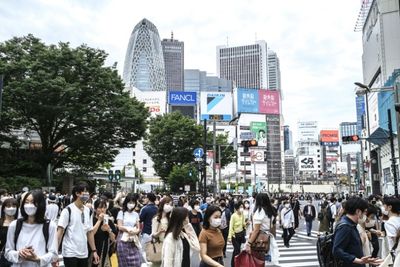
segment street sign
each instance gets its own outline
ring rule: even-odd
[[[201,148],[196,148],[193,153],[194,157],[197,158],[202,158],[204,154],[204,150]]]
[[[190,190],[190,185],[185,185],[184,187],[186,192],[189,192]]]
[[[249,139],[253,139],[257,136],[256,135],[255,133],[248,131],[250,132],[241,132],[240,135],[240,139],[244,139],[248,140]]]
[[[195,161],[198,162],[204,161],[203,160],[203,158],[195,158]]]

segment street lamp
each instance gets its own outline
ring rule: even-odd
[[[398,89],[399,91],[398,85],[394,86],[388,86],[376,88],[371,88],[364,84],[357,82],[353,83],[358,87],[356,90],[356,95],[360,96],[365,95],[372,92],[377,92],[394,91],[395,97],[395,102],[394,106],[396,111],[400,105],[398,104],[399,98]],[[398,196],[398,185],[396,165],[396,161],[394,149],[393,138],[393,134],[391,116],[390,110],[388,108],[388,125],[390,138],[392,169],[394,181],[394,189],[396,197]],[[400,147],[400,128],[399,124],[400,120],[399,114],[397,111],[396,114],[397,124],[397,135],[398,147]],[[366,97],[366,113],[367,117],[368,137],[370,136],[369,118],[368,101],[368,97]],[[399,153],[400,155],[400,148]]]

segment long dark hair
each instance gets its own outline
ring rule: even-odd
[[[203,228],[208,229],[209,229],[210,225],[210,218],[215,212],[220,211],[218,212],[222,213],[220,208],[218,206],[214,205],[209,205],[211,206],[208,206],[205,212],[203,222]]]
[[[266,215],[270,218],[272,218],[272,216],[276,217],[277,213],[275,209],[272,205],[269,198],[268,194],[264,193],[260,193],[256,195],[255,203],[254,212],[258,211],[262,211],[260,210],[263,209]]]
[[[160,202],[159,203],[158,210],[156,215],[157,217],[157,221],[160,222],[162,217],[164,205],[168,203],[173,202],[173,199],[171,197],[167,196],[163,198],[162,198]],[[169,216],[171,212],[170,211],[167,215],[167,218],[169,222]]]
[[[5,219],[5,208],[11,206],[15,206],[17,209],[15,214],[14,217],[15,219],[18,215],[18,201],[14,198],[9,198],[5,200],[4,201],[2,204],[1,209],[0,226],[3,226],[3,223]]]
[[[21,204],[21,215],[24,221],[28,220],[28,216],[25,211],[24,206],[26,200],[29,195],[32,195],[33,199],[33,204],[38,208],[34,217],[35,219],[35,223],[42,224],[46,221],[45,217],[46,205],[46,201],[43,192],[40,190],[34,190],[29,192],[23,197]]]
[[[183,224],[185,220],[188,216],[188,211],[186,208],[180,207],[175,207],[171,212],[171,217],[166,231],[165,236],[169,233],[171,232],[174,239],[177,240],[183,228]]]
[[[125,197],[125,199],[122,206],[123,206],[122,208],[123,212],[128,211],[127,205],[128,203],[133,201],[135,204],[135,208],[132,210],[135,211],[135,209],[138,203],[137,204],[138,198],[138,194],[130,193]]]

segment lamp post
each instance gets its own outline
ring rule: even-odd
[[[359,87],[356,91],[356,95],[366,95],[371,92],[377,92],[394,91],[395,97],[395,110],[398,105],[399,99],[399,86],[398,82],[395,86],[390,86],[375,88],[371,88],[364,84],[357,82],[353,83]],[[394,187],[396,198],[398,195],[398,183],[396,165],[396,161],[394,147],[393,138],[393,134],[390,109],[388,109],[388,125],[390,138],[392,169],[394,181]],[[400,128],[399,124],[400,120],[399,112],[396,112],[397,126],[397,138],[399,150],[399,156],[400,154]],[[368,119],[369,114],[368,105],[368,97],[366,100],[367,128],[368,126],[368,137],[370,136],[369,117]]]

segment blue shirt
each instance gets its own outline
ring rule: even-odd
[[[342,224],[336,229],[334,238],[333,249],[333,253],[334,257],[344,261],[346,267],[365,267],[365,264],[354,264],[353,261],[357,258],[361,259],[363,256],[362,244],[361,239],[359,233],[357,229],[357,224],[352,221],[351,219],[346,216],[343,216],[340,222]]]
[[[142,234],[143,233],[145,233],[150,235],[152,231],[152,220],[153,218],[156,214],[158,210],[158,208],[154,205],[156,204],[150,203],[152,204],[148,204],[144,207],[142,209],[140,213],[140,222],[144,223],[143,224]]]

